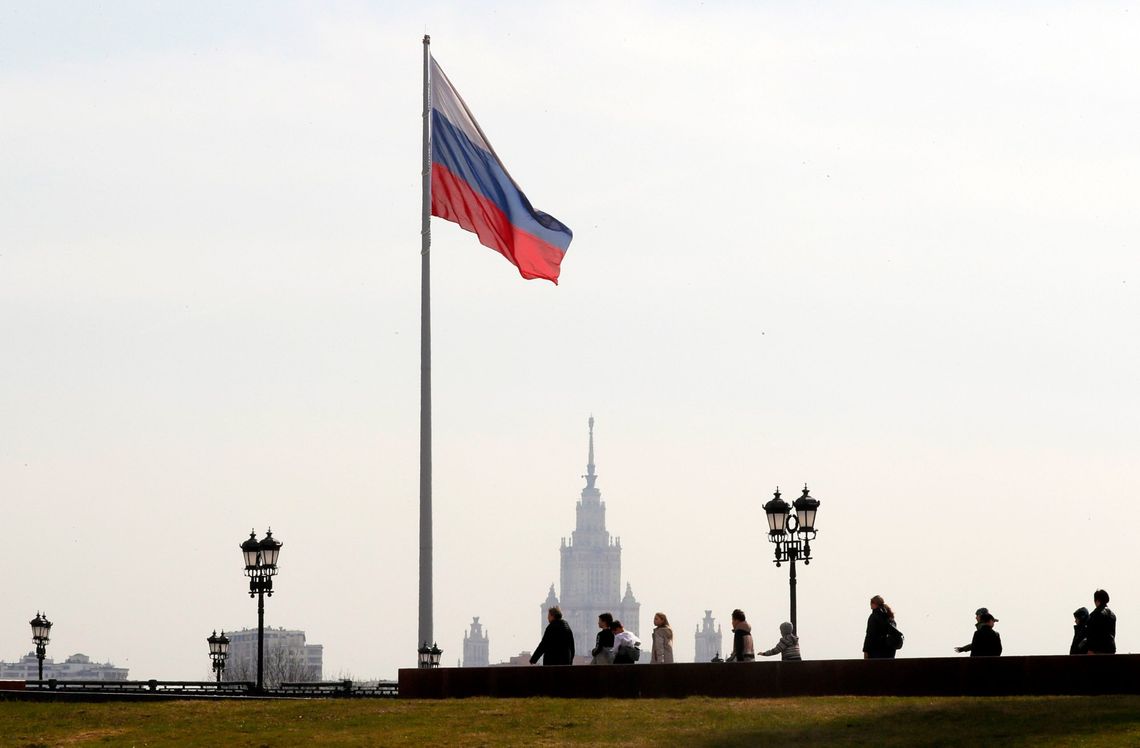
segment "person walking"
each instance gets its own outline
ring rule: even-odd
[[[613,664],[633,664],[640,659],[641,641],[632,633],[625,630],[623,625],[619,620],[614,620],[611,625],[611,630],[614,634]]]
[[[894,625],[895,616],[893,611],[880,595],[876,595],[870,599],[871,612],[868,618],[865,638],[863,644],[864,659],[895,658],[896,648],[892,642],[892,634],[891,629]]]
[[[981,621],[983,615],[988,614],[988,610],[986,607],[977,608],[975,615],[975,630],[981,629],[982,625]],[[971,644],[953,648],[955,652],[970,652],[972,649],[972,641]]]
[[[1109,600],[1109,595],[1104,589],[1099,589],[1094,592],[1094,610],[1089,613],[1087,625],[1087,644],[1088,654],[1116,654],[1115,636],[1116,632],[1116,615],[1107,607]]]
[[[599,615],[598,620],[598,630],[595,646],[591,653],[593,657],[591,664],[613,664],[614,634],[609,626],[613,621],[612,613],[606,612]]]
[[[673,633],[666,616],[663,612],[657,612],[654,617],[654,623],[655,627],[652,634],[652,649],[651,664],[670,664],[674,663],[673,646]]]
[[[1080,607],[1073,613],[1074,621],[1074,634],[1070,649],[1070,655],[1082,655],[1088,653],[1087,632],[1087,627],[1089,615],[1088,609],[1084,607]]]
[[[746,621],[745,613],[740,609],[735,609],[731,615],[733,635],[733,650],[731,655],[727,658],[725,662],[746,662],[755,660],[754,647],[750,624]]]
[[[799,644],[798,637],[793,631],[793,625],[789,622],[783,622],[779,627],[781,637],[774,647],[761,653],[765,657],[780,654],[782,661],[798,661],[802,659]]]
[[[971,657],[985,657],[1000,656],[1002,652],[1002,645],[999,633],[994,630],[994,625],[998,620],[987,611],[980,615],[970,646],[954,648],[959,652],[969,651]]]
[[[570,627],[563,617],[562,612],[558,606],[553,606],[548,609],[548,623],[541,640],[531,657],[530,663],[535,664],[542,657],[544,666],[569,665],[573,663],[575,652],[574,638]]]

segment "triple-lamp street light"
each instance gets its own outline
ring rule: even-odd
[[[220,637],[215,630],[207,640],[209,647],[209,652],[212,662],[212,669],[214,670],[217,682],[220,682],[225,666],[230,640],[225,636],[224,629]]]
[[[810,564],[811,556],[810,541],[816,538],[815,520],[820,502],[809,495],[808,487],[805,483],[802,495],[791,505],[782,500],[779,489],[775,490],[774,498],[763,506],[769,526],[768,540],[775,545],[775,563],[778,567],[785,562],[789,563],[790,605],[790,622],[793,628],[793,633],[797,633],[796,587],[796,561],[801,560],[806,564]]]
[[[259,541],[255,533],[252,529],[250,537],[240,545],[245,563],[245,572],[249,579],[249,592],[251,597],[258,596],[258,634],[256,691],[262,693],[264,684],[263,675],[264,631],[264,596],[273,594],[272,577],[277,574],[277,560],[283,543],[273,539],[271,531],[267,530],[266,536]]]
[[[439,667],[442,654],[442,651],[435,642],[430,648],[429,648],[425,641],[418,650],[418,658],[419,668],[424,669],[437,668]]]
[[[46,646],[49,642],[50,638],[50,631],[53,624],[42,613],[37,612],[36,617],[30,621],[33,634],[33,641],[36,646],[36,656],[38,660],[38,680],[43,680],[43,664],[46,654]]]

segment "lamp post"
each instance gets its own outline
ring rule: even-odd
[[[418,665],[420,669],[425,669],[438,668],[440,664],[442,651],[435,642],[430,648],[425,641],[417,651],[418,655]]]
[[[36,646],[36,655],[38,662],[38,680],[43,680],[43,662],[46,655],[46,646],[50,640],[50,631],[53,624],[42,613],[37,612],[36,617],[30,621],[33,634],[33,641]]]
[[[264,639],[264,597],[273,595],[272,577],[277,574],[277,560],[283,543],[273,539],[271,530],[267,530],[266,536],[259,541],[255,533],[252,529],[250,537],[240,545],[245,563],[245,572],[249,579],[249,592],[251,597],[258,596],[258,638],[256,691],[262,693],[264,684],[263,671]]]
[[[212,668],[215,672],[216,680],[219,684],[225,668],[225,664],[228,653],[229,639],[225,636],[224,629],[220,637],[215,630],[207,640],[209,647],[209,652],[212,662]]]
[[[790,622],[793,628],[793,632],[797,632],[796,585],[796,562],[802,560],[805,565],[810,563],[811,557],[810,541],[816,538],[815,520],[820,502],[810,496],[806,483],[802,493],[791,506],[782,500],[778,487],[773,498],[763,506],[769,526],[768,540],[774,544],[775,564],[779,567],[785,562],[789,562],[790,608]]]

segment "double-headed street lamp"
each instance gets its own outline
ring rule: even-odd
[[[220,682],[223,673],[225,668],[225,662],[228,655],[228,648],[230,641],[225,635],[223,631],[220,637],[215,630],[207,640],[209,647],[209,652],[212,662],[212,669],[214,670],[217,682]]]
[[[810,541],[816,538],[815,520],[820,502],[809,495],[806,483],[802,493],[791,506],[782,500],[778,487],[773,498],[763,506],[769,526],[768,540],[775,545],[775,562],[778,568],[784,562],[789,562],[790,606],[790,622],[793,628],[793,632],[797,632],[796,587],[796,561],[801,560],[806,564],[810,563],[811,557]]]
[[[249,579],[249,592],[251,597],[258,596],[258,629],[257,674],[256,688],[258,692],[263,691],[264,618],[264,596],[273,594],[272,577],[277,574],[277,560],[283,543],[273,539],[271,531],[267,530],[266,536],[259,541],[255,533],[252,529],[250,537],[240,545],[245,563],[245,572]]]
[[[425,641],[418,650],[418,656],[419,668],[424,669],[437,668],[439,667],[442,654],[442,651],[435,642],[430,648],[429,648]]]
[[[46,654],[46,646],[50,640],[50,631],[53,624],[42,613],[37,612],[36,617],[30,621],[33,634],[33,641],[36,646],[36,656],[38,660],[38,680],[43,680],[43,664]]]

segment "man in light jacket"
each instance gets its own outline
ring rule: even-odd
[[[620,620],[615,620],[611,625],[611,630],[614,634],[614,644],[613,649],[614,655],[613,664],[633,664],[639,657],[639,653],[636,658],[630,653],[634,650],[640,652],[641,642],[634,634],[625,630]]]

